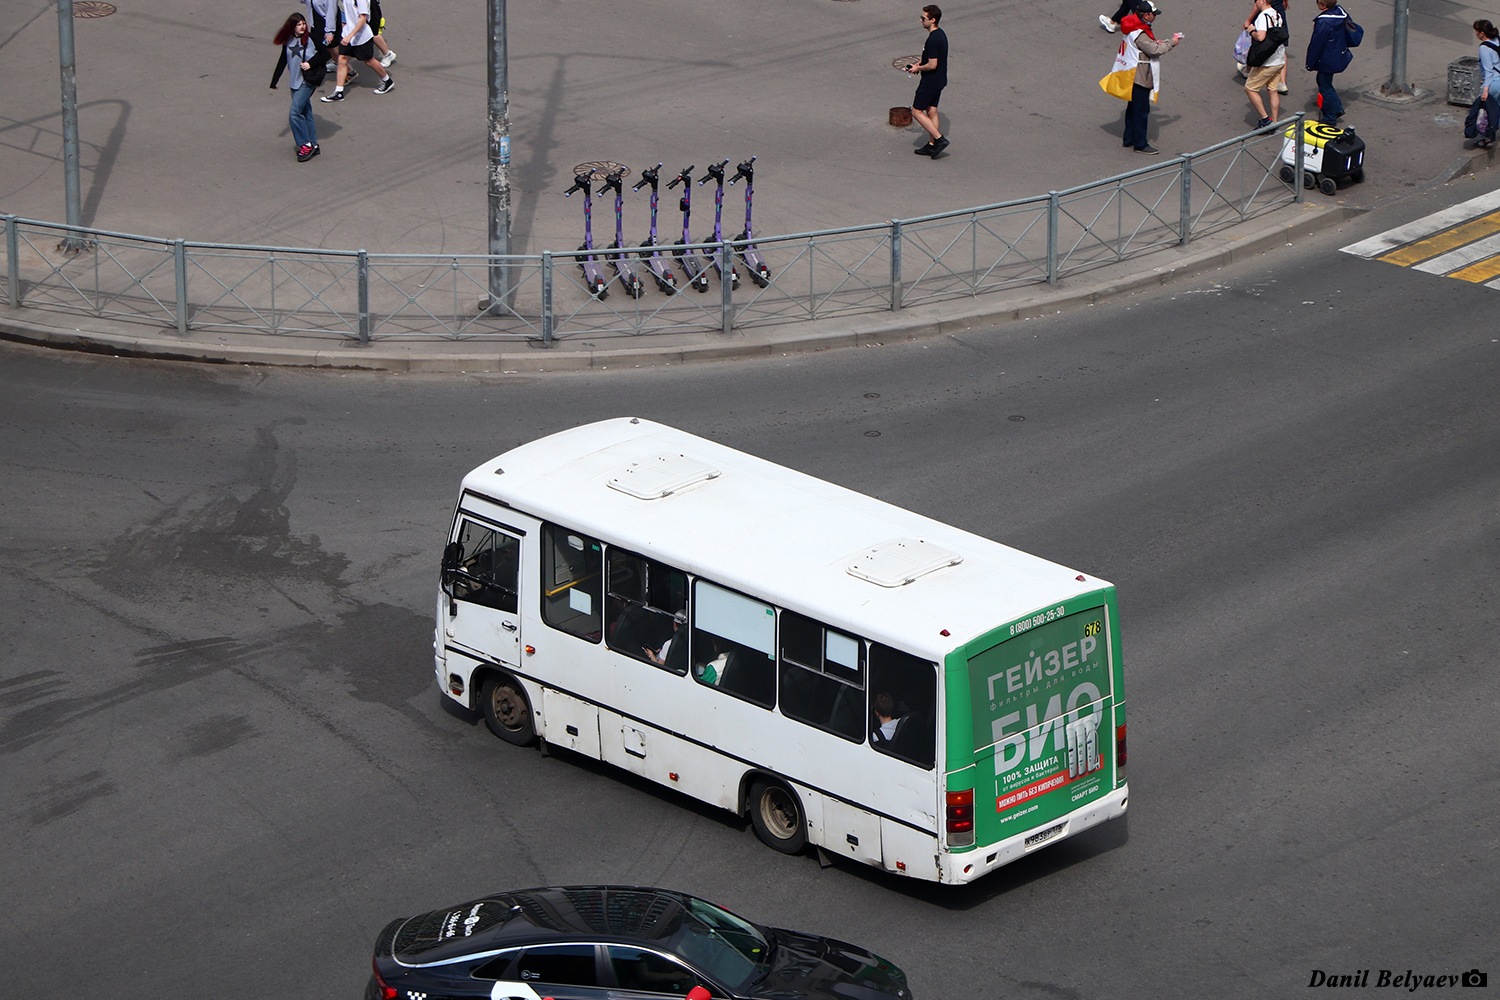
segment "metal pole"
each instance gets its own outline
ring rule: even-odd
[[[1303,131],[1305,112],[1296,116],[1294,136],[1295,149],[1294,156],[1294,203],[1301,204],[1304,200],[1304,187],[1305,167],[1304,160],[1305,152],[1304,147],[1305,137]]]
[[[1184,155],[1180,185],[1180,236],[1179,245],[1186,246],[1190,241],[1192,159],[1192,155]]]
[[[541,318],[544,347],[551,348],[554,337],[553,279],[553,263],[551,251],[544,251],[542,255],[541,275],[542,289],[542,314]]]
[[[495,261],[494,257],[508,257],[511,253],[510,124],[508,113],[507,0],[488,0],[489,49],[488,54],[488,165],[489,253],[492,257],[489,266],[489,312],[496,315],[513,304],[508,264]]]
[[[358,335],[361,346],[368,346],[370,339],[370,326],[368,280],[368,255],[366,250],[358,250],[357,255],[357,285]]]
[[[79,173],[79,144],[76,96],[76,80],[72,0],[58,0],[60,69],[61,77],[64,174],[67,225],[73,229],[81,227],[81,203]],[[73,231],[63,240],[65,250],[81,250],[84,241]]]
[[[179,238],[174,241],[173,247],[175,278],[177,323],[179,334],[186,336],[188,329],[187,282],[185,242]]]
[[[1059,196],[1057,192],[1050,190],[1048,207],[1047,252],[1047,280],[1049,284],[1056,284],[1058,276]]]
[[[1412,89],[1407,80],[1407,45],[1409,14],[1409,0],[1394,0],[1392,62],[1391,79],[1382,89],[1387,96],[1396,95],[1412,95]]]
[[[721,290],[721,333],[728,334],[732,327],[733,306],[732,297],[734,266],[733,261],[729,254],[728,242],[721,240],[718,251],[720,264]]]
[[[21,303],[18,252],[18,238],[17,221],[14,215],[5,216],[6,230],[7,265],[8,279],[8,302],[11,307],[18,307]]]
[[[902,226],[900,220],[891,220],[891,286],[890,290],[891,302],[891,310],[896,311],[903,308],[902,267]]]

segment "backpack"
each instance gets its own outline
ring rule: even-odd
[[[1364,36],[1364,29],[1349,17],[1346,12],[1344,28],[1347,36],[1345,40],[1348,47],[1358,47]]]
[[[1263,40],[1253,41],[1245,59],[1245,64],[1250,67],[1259,67],[1264,65],[1268,59],[1272,57],[1279,47],[1286,45],[1289,40],[1289,33],[1283,22],[1266,30],[1266,36]]]

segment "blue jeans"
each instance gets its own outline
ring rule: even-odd
[[[1321,120],[1326,123],[1332,123],[1340,116],[1344,114],[1344,109],[1340,99],[1333,85],[1333,79],[1335,74],[1326,72],[1317,72],[1315,78],[1318,91],[1322,99]]]
[[[1132,90],[1132,96],[1126,107],[1123,144],[1137,149],[1145,149],[1148,145],[1148,122],[1150,110],[1151,88],[1135,84]]]
[[[298,146],[317,144],[315,125],[310,110],[310,103],[314,88],[306,86],[292,90],[289,123],[294,139]]]

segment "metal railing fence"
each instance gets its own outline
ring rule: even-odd
[[[896,310],[1042,283],[1173,247],[1303,199],[1303,163],[1302,113],[1277,125],[1148,167],[1045,195],[904,220],[756,239],[753,243],[770,268],[769,281],[755,283],[740,260],[744,240],[659,248],[669,256],[684,249],[737,261],[738,283],[711,280],[706,291],[689,287],[675,259],[676,294],[661,294],[640,258],[652,248],[628,248],[646,289],[634,298],[614,271],[607,251],[592,252],[610,278],[603,294],[593,295],[582,274],[583,251],[523,255],[401,254],[217,244],[153,238],[4,216],[5,304],[173,328],[183,338],[195,331],[313,337],[367,344],[375,340],[526,340],[549,345],[564,338],[716,331]],[[490,302],[490,269],[503,268],[509,293],[504,302]]]

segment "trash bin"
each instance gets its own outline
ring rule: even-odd
[[[1448,69],[1448,83],[1447,104],[1469,107],[1478,96],[1482,88],[1483,77],[1478,56],[1464,56],[1450,63]]]

